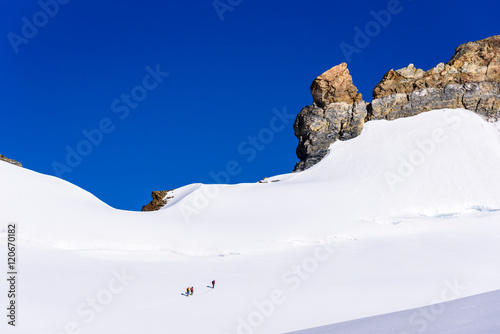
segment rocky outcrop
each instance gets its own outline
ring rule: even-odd
[[[464,108],[475,112],[483,116],[490,121],[496,121],[498,117],[498,112],[500,108],[500,84],[493,82],[477,82],[479,83],[452,84],[448,84],[441,88],[425,88],[416,90],[409,93],[398,93],[380,98],[372,101],[369,115],[369,119],[383,119],[392,120],[398,118],[413,116],[417,114],[435,109],[448,108]]]
[[[3,155],[0,154],[0,161],[8,162],[9,163],[17,166],[22,167],[22,164],[19,162],[15,160],[7,158]]]
[[[357,136],[361,131],[365,121],[380,119],[390,120],[416,115],[423,112],[443,108],[463,108],[476,112],[489,121],[497,121],[500,117],[500,36],[494,36],[482,40],[461,45],[455,50],[455,54],[446,64],[442,63],[427,71],[415,68],[413,64],[401,69],[388,71],[374,89],[372,103],[365,104],[352,83],[352,79],[345,64],[338,65],[317,78],[311,87],[314,101],[313,105],[304,107],[298,115],[294,126],[295,134],[299,140],[297,155],[301,161],[295,166],[295,171],[305,170],[319,161],[328,153],[329,145],[337,140],[346,140]]]
[[[355,102],[362,101],[362,97],[354,85],[346,63],[341,64],[336,66],[325,72],[314,80],[310,88],[313,96],[314,101],[320,108],[331,103],[340,102],[344,102],[348,104],[352,104]]]
[[[173,192],[173,188],[172,190],[158,191],[154,191],[152,192],[152,196],[153,200],[149,203],[147,205],[143,206],[141,211],[156,211],[158,210],[167,204],[169,198],[170,199],[174,197],[170,194]]]
[[[385,74],[382,80],[373,90],[373,99],[369,115],[369,119],[392,119],[410,116],[433,109],[444,108],[465,108],[491,119],[495,117],[500,107],[500,36],[494,36],[486,39],[461,45],[456,50],[455,54],[446,64],[442,63],[427,71],[415,68],[413,64],[397,71],[391,70]]]
[[[339,139],[345,140],[356,137],[361,132],[367,112],[366,105],[357,89],[354,85],[346,63],[336,66],[319,76],[311,85],[311,89],[314,101],[313,105],[304,107],[298,115],[294,124],[294,132],[299,141],[296,153],[301,161],[295,166],[295,171],[307,169],[321,160],[328,152],[329,145]]]
[[[391,70],[385,74],[382,80],[373,90],[373,100],[378,98],[397,93],[410,93],[415,90],[427,88],[442,88],[449,84],[460,84],[484,82],[491,82],[500,83],[500,35],[491,37],[475,42],[471,42],[461,45],[455,50],[455,54],[446,64],[440,63],[435,67],[425,72],[420,69],[416,69],[412,63],[407,67],[396,71]]]

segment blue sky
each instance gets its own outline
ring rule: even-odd
[[[297,140],[293,133],[293,116],[312,101],[309,86],[317,75],[346,60],[356,85],[367,101],[371,101],[371,90],[389,69],[405,67],[410,63],[425,70],[449,59],[459,44],[499,34],[498,14],[500,6],[493,1],[447,1],[407,0],[338,2],[330,1],[264,1],[258,0],[182,1],[109,1],[43,0],[37,1],[3,1],[0,52],[0,153],[22,162],[25,167],[42,173],[59,176],[89,191],[111,206],[136,211],[149,202],[151,191],[176,188],[190,183],[255,182],[267,176],[290,172],[298,160],[295,154]]]

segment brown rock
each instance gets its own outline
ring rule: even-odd
[[[460,84],[486,82],[500,83],[500,35],[494,36],[478,41],[463,44],[456,48],[455,54],[446,64],[442,63],[431,69],[425,72],[420,69],[416,69],[412,63],[407,67],[396,71],[391,70],[385,74],[382,80],[373,90],[373,100],[397,93],[410,93],[414,90],[428,88],[443,88],[449,84]]]
[[[19,162],[15,160],[7,158],[3,155],[0,154],[0,161],[4,161],[11,164],[21,167],[22,167],[22,164]]]
[[[500,36],[494,36],[485,39],[460,45],[456,50],[455,54],[446,64],[441,63],[426,72],[415,68],[412,63],[407,67],[396,71],[390,70],[373,90],[373,100],[370,106],[369,119],[393,119],[411,116],[430,110],[444,108],[464,108],[475,112],[492,121],[497,121],[500,103]]]
[[[358,101],[362,101],[362,96],[354,85],[346,63],[342,63],[319,75],[313,82],[310,88],[313,96],[314,102],[321,107],[327,104],[335,102],[344,102],[351,104]]]
[[[167,204],[168,199],[174,198],[173,197],[173,195],[169,196],[168,197],[169,193],[173,192],[173,188],[172,190],[164,191],[154,191],[152,192],[152,196],[153,200],[149,203],[147,205],[143,206],[141,211],[156,211],[158,210]]]

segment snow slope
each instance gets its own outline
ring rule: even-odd
[[[464,110],[435,110],[407,119],[368,122],[360,136],[350,141],[333,143],[330,154],[319,164],[303,172],[272,177],[265,183],[229,185],[190,185],[173,191],[174,199],[162,210],[155,212],[130,212],[113,209],[85,191],[64,181],[0,162],[0,249],[5,249],[7,223],[16,222],[19,232],[20,264],[19,325],[15,330],[1,323],[8,333],[62,333],[66,332],[99,333],[280,333],[415,308],[443,301],[442,292],[452,283],[464,288],[444,296],[449,300],[500,289],[499,245],[500,229],[500,125],[487,123],[474,113]],[[180,295],[188,285],[195,286],[195,296]],[[213,278],[218,281],[215,290],[206,287]],[[0,289],[8,291],[4,281]]]
[[[359,334],[366,333],[375,334],[398,333],[402,334],[423,332],[432,333],[449,333],[458,334],[481,333],[497,333],[500,326],[498,315],[500,311],[500,291],[492,292],[464,298],[443,303],[435,304],[419,309],[407,310],[389,314],[357,320],[290,333],[291,334],[319,334],[330,333]]]

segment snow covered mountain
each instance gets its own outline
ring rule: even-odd
[[[349,141],[338,141],[331,145],[329,155],[319,163],[302,172],[271,177],[263,183],[228,185],[189,185],[173,191],[173,200],[160,210],[153,212],[128,212],[111,208],[89,193],[65,181],[0,162],[0,248],[6,249],[9,224],[16,224],[19,257],[18,316],[15,329],[3,322],[0,327],[7,333],[283,333],[422,307],[500,289],[499,245],[500,229],[500,123],[488,123],[475,113],[462,109],[442,109],[392,121],[376,120],[365,124],[361,135]],[[414,333],[450,311],[446,308],[430,317],[412,313],[393,333]],[[194,286],[194,296],[182,295],[188,286]],[[0,291],[8,291],[8,281],[2,280]],[[210,288],[213,278],[217,281],[214,289]]]

